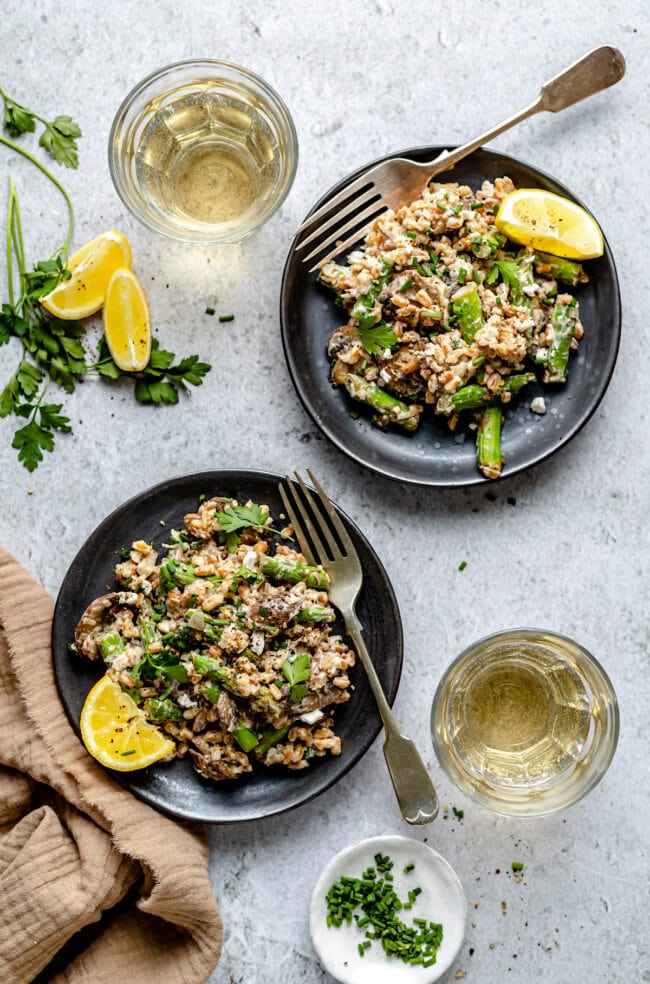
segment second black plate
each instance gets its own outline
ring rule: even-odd
[[[69,649],[78,620],[91,600],[117,587],[113,572],[121,550],[137,538],[153,543],[157,549],[165,542],[172,528],[182,528],[184,515],[195,511],[200,495],[221,495],[268,504],[274,518],[283,511],[277,487],[281,476],[251,471],[217,471],[177,478],[153,487],[120,506],[91,533],[73,561],[63,581],[55,607],[52,634],[54,670],[60,697],[77,735],[81,709],[90,688],[105,671],[102,662],[83,659]],[[146,802],[173,815],[201,822],[231,822],[258,819],[296,807],[329,788],[358,761],[380,731],[381,721],[363,669],[358,663],[351,673],[355,689],[350,701],[336,708],[335,729],[342,739],[342,755],[316,761],[311,768],[297,773],[261,768],[237,782],[211,783],[201,779],[188,759],[157,764],[141,771],[110,773],[115,779]],[[339,511],[361,558],[365,579],[356,609],[364,628],[365,639],[390,704],[396,696],[402,665],[402,628],[396,598],[386,573],[374,550],[352,521]]]
[[[353,460],[387,477],[424,486],[458,486],[490,483],[478,470],[472,432],[450,433],[445,420],[426,412],[418,430],[411,436],[395,430],[382,431],[373,425],[365,407],[351,399],[342,387],[331,387],[326,346],[329,334],[348,319],[334,303],[330,291],[317,283],[316,274],[308,272],[293,244],[285,265],[281,299],[281,327],[285,355],[294,386],[307,412],[327,437]],[[530,412],[520,397],[507,411],[501,444],[506,460],[503,473],[505,478],[540,462],[572,439],[595,411],[606,390],[615,365],[620,338],[621,316],[619,287],[612,254],[606,242],[604,255],[585,264],[590,283],[571,289],[579,301],[585,335],[570,362],[568,383],[561,387],[536,385],[526,390],[526,403],[543,394],[548,408],[544,417]],[[441,175],[439,181],[457,181],[478,189],[483,180],[509,175],[517,187],[541,187],[581,203],[567,188],[540,170],[514,158],[487,150],[478,150],[461,162],[447,175]],[[391,155],[422,161],[434,159],[445,148],[436,146],[405,150]],[[375,161],[339,182],[314,207],[314,211],[359,174],[379,161]]]

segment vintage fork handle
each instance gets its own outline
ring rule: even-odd
[[[433,161],[435,169],[429,173],[433,176],[451,168],[469,154],[520,122],[541,111],[558,112],[618,82],[625,73],[625,60],[620,51],[610,46],[601,46],[591,51],[545,84],[536,100],[512,116],[452,152],[445,152]]]
[[[416,747],[412,740],[401,734],[364,641],[362,626],[354,612],[343,612],[346,628],[356,647],[378,706],[386,734],[383,751],[402,816],[406,822],[415,825],[424,825],[432,822],[439,813],[439,803],[436,790]]]

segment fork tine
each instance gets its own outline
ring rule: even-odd
[[[335,196],[327,202],[305,220],[295,234],[299,235],[311,227],[314,223],[318,223],[333,209],[340,209],[349,199],[358,195],[374,182],[374,178],[385,171],[386,162],[380,162],[373,167],[366,170],[354,180],[348,184]]]
[[[356,551],[349,534],[324,490],[309,467],[307,473],[314,487],[319,495],[320,501],[331,521],[339,537],[344,552],[348,554],[352,554]]]
[[[285,490],[284,486],[280,483],[278,488],[284,507],[296,535],[301,551],[310,565],[316,565],[316,563],[308,540],[297,516],[295,511],[292,506]]]
[[[327,262],[345,251],[356,242],[363,238],[365,230],[370,223],[368,222],[365,226],[360,228],[355,231],[345,240],[341,242],[337,241],[333,249],[324,257],[316,262],[313,266],[308,269],[310,273],[323,267]],[[374,217],[373,222],[386,210],[387,206],[379,201],[377,204],[381,204],[381,208]],[[304,258],[302,262],[306,262],[308,258]]]
[[[353,210],[357,212],[370,202],[379,198],[379,194],[374,185],[370,184],[364,193],[360,194],[336,209],[328,219],[318,224],[308,236],[297,243],[296,250],[303,250],[322,234],[324,235],[330,231],[334,232],[335,228],[350,215]]]
[[[305,527],[313,544],[314,548],[312,555],[317,555],[321,563],[327,558],[327,552],[317,530],[296,490],[295,483],[289,476],[285,476],[285,480],[288,492],[292,495],[293,501],[301,516]],[[296,473],[296,476],[302,488],[304,486],[300,478]]]
[[[294,472],[297,481],[304,496],[309,504],[316,519],[319,524],[320,528],[319,532],[325,540],[331,556],[333,560],[342,556],[341,550],[329,528],[326,520],[310,491],[306,486],[301,476],[296,472]],[[309,531],[315,525],[312,523]]]
[[[333,230],[324,241],[318,243],[315,247],[307,256],[303,257],[302,262],[306,263],[331,246],[335,246],[335,256],[343,247],[339,243],[342,236],[352,230],[352,238],[346,242],[353,242],[360,238],[365,228],[369,225],[373,218],[377,216],[387,208],[381,197],[376,196],[367,208],[351,217],[349,221]],[[338,216],[344,220],[347,216]]]

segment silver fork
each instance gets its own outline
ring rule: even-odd
[[[313,249],[302,258],[302,262],[308,262],[328,250],[309,270],[315,270],[360,239],[364,229],[386,209],[395,208],[418,197],[432,177],[455,166],[462,159],[503,132],[540,111],[558,112],[618,82],[625,73],[625,61],[619,50],[609,46],[601,46],[591,51],[545,84],[536,100],[509,118],[452,152],[445,151],[432,161],[419,163],[403,158],[387,160],[364,172],[308,218],[298,230],[296,250],[303,251],[311,245]]]
[[[410,824],[424,825],[434,821],[439,811],[438,795],[413,741],[401,734],[386,697],[363,638],[363,628],[355,612],[355,603],[362,585],[363,575],[360,559],[348,533],[325,493],[311,471],[306,469],[317,495],[313,495],[299,475],[295,473],[297,483],[312,512],[312,520],[290,476],[279,487],[280,495],[302,551],[310,564],[320,563],[330,578],[329,597],[342,615],[348,633],[354,642],[378,706],[385,731],[384,754],[403,818]]]

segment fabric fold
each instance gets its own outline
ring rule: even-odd
[[[121,787],[87,753],[67,719],[56,690],[50,644],[53,601],[9,554],[0,549],[0,900],[0,980],[5,984],[47,981],[56,984],[112,984],[124,973],[130,984],[146,984],[159,978],[169,984],[204,984],[219,960],[223,938],[221,919],[209,884],[207,845],[202,831],[160,815]]]

